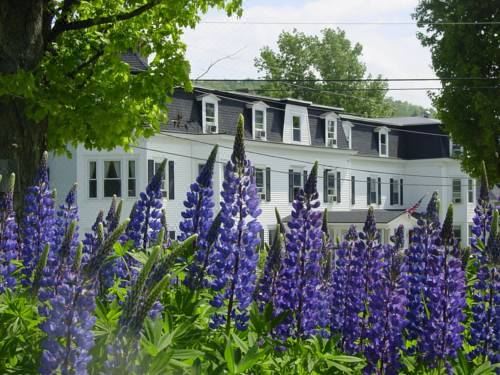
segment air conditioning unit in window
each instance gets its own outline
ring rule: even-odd
[[[336,196],[334,195],[328,195],[328,203],[332,203],[336,202]]]
[[[216,134],[217,132],[217,126],[215,125],[209,125],[208,127],[208,131],[213,134]]]
[[[461,203],[461,198],[454,198],[453,201],[453,203],[458,203],[456,204]]]
[[[266,194],[264,193],[260,193],[259,195],[261,200],[266,200]]]
[[[265,139],[266,137],[266,132],[263,130],[258,130],[257,133],[257,138],[261,139]]]
[[[329,139],[328,142],[328,146],[331,147],[336,147],[336,140],[334,139]]]

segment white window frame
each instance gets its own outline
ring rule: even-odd
[[[449,141],[449,152],[450,158],[458,158],[463,155],[464,150],[463,146],[462,146],[457,143],[453,142],[453,140],[450,136]]]
[[[107,158],[102,161],[103,169],[103,177],[102,181],[103,191],[103,198],[112,198],[113,196],[114,195],[107,196],[106,193],[105,184],[106,186],[106,181],[110,180],[113,181],[118,180],[120,183],[120,194],[115,194],[120,198],[124,196],[123,181],[123,166],[124,164],[122,159],[115,159]],[[106,162],[115,162],[119,163],[119,169],[118,167],[119,177],[117,178],[107,178],[106,175]]]
[[[267,108],[269,107],[265,102],[260,101],[247,105],[247,106],[252,109],[252,138],[255,140],[267,140]],[[256,116],[256,112],[260,110],[263,114],[263,129],[257,129]],[[262,131],[264,132],[264,136],[262,138],[259,133]]]
[[[260,199],[265,201],[266,199],[266,168],[261,166],[256,166],[255,169],[255,181],[257,188],[257,192],[260,197]],[[262,173],[262,186],[257,185],[257,171],[261,171]]]
[[[337,203],[338,198],[337,195],[337,189],[336,172],[332,170],[329,170],[327,174],[327,181],[326,185],[327,187],[327,191],[328,203]],[[333,181],[333,186],[329,186],[331,181]],[[332,202],[330,201],[330,197],[332,197]]]
[[[467,202],[470,203],[474,203],[475,199],[474,179],[468,179],[467,196]]]
[[[136,198],[137,196],[137,172],[138,170],[137,165],[137,161],[133,159],[129,159],[127,160],[126,161],[126,170],[127,174],[126,181],[126,185],[127,197],[130,198]],[[129,185],[131,181],[132,179],[134,182],[134,195],[130,195],[130,187]],[[130,163],[134,163],[134,175],[132,178],[130,175]]]
[[[214,133],[219,133],[219,125],[218,102],[221,100],[216,95],[212,94],[206,94],[198,97],[197,100],[202,101],[202,127],[203,133],[207,134]],[[214,105],[214,123],[207,123],[206,108],[208,103]],[[212,132],[209,128],[209,126],[215,126],[215,132]]]
[[[389,132],[390,132],[388,128],[384,126],[385,127],[380,127],[375,129],[375,132],[379,133],[378,134],[378,146],[379,156],[382,157],[388,157],[389,155]],[[385,145],[385,153],[383,152],[382,147],[382,135],[384,135],[386,140]]]
[[[392,198],[391,196],[389,202],[396,202],[392,205],[400,205],[400,193],[401,195],[400,188],[400,178],[398,177],[393,177],[392,179]],[[389,193],[391,189],[391,188],[389,188]],[[394,199],[395,196],[398,199]]]
[[[378,188],[378,177],[376,176],[370,176],[370,205],[377,205],[378,203],[378,197],[379,193]],[[372,200],[372,195],[375,194],[375,198],[376,199]]]
[[[87,195],[88,199],[98,199],[99,197],[99,166],[99,161],[97,160],[88,160],[87,163],[87,172],[88,170],[87,177]],[[90,196],[90,183],[91,181],[95,181],[95,196],[93,197]],[[95,178],[91,178],[91,169],[90,164],[92,163],[96,164],[95,165]]]
[[[325,146],[332,148],[338,148],[338,116],[333,112],[329,112],[321,116],[321,118],[324,118],[325,124]],[[330,131],[330,125],[333,124],[333,131]]]
[[[456,178],[452,180],[452,203],[457,204],[461,204],[463,200],[462,194],[462,190],[461,179],[457,178]],[[458,185],[459,189],[457,192],[455,189]]]
[[[303,120],[301,115],[292,114],[292,143],[296,143],[298,144],[302,143],[302,124]],[[298,127],[299,133],[299,141],[295,140],[294,134],[296,129],[295,128],[294,119],[297,118],[299,119],[299,129]]]
[[[298,188],[299,190],[303,188],[305,183],[304,178],[304,169],[299,167],[292,167],[293,173],[294,174],[292,187],[293,191],[293,197],[295,198],[297,194],[296,193],[295,189]],[[295,182],[295,178],[296,174],[299,174],[300,178],[300,182],[299,185],[296,185]]]

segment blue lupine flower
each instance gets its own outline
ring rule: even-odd
[[[213,221],[214,209],[215,204],[213,198],[213,172],[217,154],[218,147],[216,144],[195,182],[190,186],[190,190],[184,203],[186,210],[182,212],[183,221],[179,225],[181,232],[178,240],[182,241],[197,233],[197,245],[198,249],[194,257],[193,262],[189,265],[185,283],[193,288],[204,285],[205,272],[209,249],[210,245],[207,238],[209,232]]]
[[[469,355],[471,360],[480,357],[489,359],[493,363],[500,363],[500,272],[499,268],[500,262],[500,249],[499,210],[494,208],[489,201],[488,181],[485,172],[483,172],[480,195],[473,219],[472,237],[471,241],[473,261],[477,271],[477,279],[472,288],[472,321],[470,325],[470,336],[469,343],[474,348]]]
[[[23,271],[26,277],[22,282],[26,284],[30,283],[31,274],[39,259],[46,245],[49,244],[54,248],[55,233],[54,234],[55,221],[54,198],[49,186],[47,165],[48,153],[44,151],[33,187],[29,187],[25,199],[22,232],[23,243],[22,252],[22,258],[24,267]],[[56,261],[51,257],[50,262]]]
[[[12,275],[16,269],[16,265],[12,262],[20,257],[20,247],[17,222],[15,212],[13,208],[13,196],[15,180],[15,175],[12,174],[9,181],[8,189],[0,204],[0,294],[6,289],[12,289],[16,284],[16,278]]]
[[[210,286],[218,293],[214,299],[227,301],[227,311],[223,319],[217,314],[213,316],[211,326],[215,327],[225,322],[226,330],[230,330],[231,320],[235,321],[237,329],[242,330],[246,329],[248,318],[247,310],[252,301],[252,297],[255,286],[257,257],[256,249],[260,242],[259,235],[262,226],[256,219],[261,213],[259,206],[259,201],[251,164],[246,158],[244,146],[244,138],[243,117],[240,115],[231,159],[225,166],[221,208],[221,224],[219,228],[218,239],[216,246],[210,254],[207,272],[211,277]]]
[[[455,358],[458,350],[462,344],[463,321],[465,317],[463,310],[465,306],[465,277],[461,262],[457,257],[458,253],[457,242],[453,237],[452,228],[453,210],[450,204],[439,239],[434,246],[430,247],[427,257],[427,268],[425,286],[425,302],[428,313],[424,317],[423,331],[420,340],[420,346],[423,357],[432,367],[440,363],[447,364],[449,360]]]
[[[286,234],[277,208],[275,210],[277,222],[275,235],[268,252],[263,272],[258,282],[258,285],[255,292],[255,298],[261,310],[265,307],[265,305],[272,302],[275,296],[278,278],[280,269],[283,250],[283,236]]]
[[[427,263],[428,255],[430,251],[434,246],[439,237],[440,224],[439,221],[439,200],[436,191],[432,196],[428,204],[424,218],[419,219],[416,227],[411,231],[409,248],[406,251],[405,268],[407,272],[408,292],[408,308],[406,332],[408,340],[417,340],[421,336],[424,318],[424,307],[423,294],[426,285]],[[407,349],[412,352],[417,348],[411,347]]]
[[[320,316],[322,309],[320,304],[322,296],[320,292],[321,282],[321,268],[320,264],[322,243],[322,213],[318,208],[320,204],[317,188],[317,174],[318,164],[315,163],[303,189],[300,189],[293,203],[291,219],[288,223],[289,231],[287,235],[286,251],[281,268],[274,305],[277,314],[289,312],[284,321],[276,329],[277,336],[282,339],[289,337],[305,337],[315,334],[320,327]]]

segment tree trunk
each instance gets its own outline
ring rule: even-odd
[[[50,27],[48,8],[48,0],[1,0],[0,5],[0,75],[13,75],[21,71],[33,71],[38,67],[45,51]],[[33,183],[33,179],[42,153],[47,147],[47,120],[37,123],[28,118],[26,114],[27,103],[24,98],[13,96],[2,96],[0,100],[0,173],[5,175],[11,172],[16,172],[16,208],[21,207],[24,193],[26,188]]]

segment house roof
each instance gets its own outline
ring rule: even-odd
[[[352,224],[357,224],[364,223],[366,219],[367,214],[367,210],[350,210],[348,211],[328,211],[328,217],[327,222],[330,224],[337,224],[341,223]],[[405,210],[398,210],[374,209],[375,222],[382,224],[388,224],[402,215],[405,214]],[[289,221],[291,218],[291,216],[287,216],[283,221]]]
[[[442,123],[439,120],[430,118],[422,117],[405,117],[383,118],[367,118],[353,115],[345,114],[341,114],[340,116],[345,119],[366,122],[376,124],[386,125],[399,127],[406,126],[431,125],[438,125]]]
[[[146,71],[148,67],[147,61],[137,53],[128,51],[130,52],[123,53],[121,57],[122,57],[122,60],[130,66],[131,73],[138,73]]]

